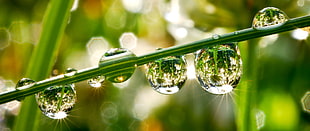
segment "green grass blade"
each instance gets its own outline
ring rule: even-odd
[[[73,1],[74,0],[51,0],[48,7],[43,19],[42,30],[41,34],[40,39],[32,55],[27,71],[26,76],[36,81],[44,79],[48,76],[52,69],[55,59],[56,59],[57,51],[59,47],[61,38],[64,32],[65,27],[68,22],[68,18]],[[29,131],[33,131],[38,129],[38,125],[40,113],[33,95],[25,98],[22,105],[19,116],[17,118],[13,130],[18,131],[23,131],[27,130]]]
[[[129,68],[128,65],[135,65],[139,66],[163,57],[174,55],[181,55],[194,52],[202,48],[210,46],[215,45],[221,44],[229,42],[237,42],[251,39],[292,30],[298,28],[310,26],[310,15],[306,16],[291,19],[279,28],[267,30],[258,30],[251,28],[241,30],[221,35],[219,39],[208,38],[186,44],[171,47],[156,51],[151,53],[136,57],[123,58],[119,59],[115,59],[101,63],[99,67],[93,67],[85,69],[80,70],[73,76],[69,77],[65,77],[62,75],[56,76],[42,81],[38,81],[35,85],[21,87],[22,89],[18,90],[14,90],[2,93],[0,93],[0,104],[17,99],[20,97],[34,94],[50,86],[64,84],[68,84],[77,82],[85,80],[101,75],[109,75],[117,73],[123,71],[128,70],[125,68]],[[55,38],[54,36],[50,38]],[[40,73],[40,71],[35,72]],[[41,70],[42,71],[46,70]]]

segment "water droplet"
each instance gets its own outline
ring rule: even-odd
[[[39,107],[43,114],[50,118],[55,119],[62,119],[66,117],[68,112],[72,109],[76,101],[76,92],[73,84],[68,84],[64,85],[60,85],[54,86],[49,87],[42,91],[36,94],[36,100]]]
[[[196,75],[200,83],[205,90],[213,94],[225,94],[230,92],[236,87],[239,82],[242,72],[242,63],[238,47],[234,42],[229,44],[217,45],[211,46],[207,48],[199,50],[196,55],[195,61]]]
[[[95,77],[89,80],[88,81],[87,83],[92,87],[98,88],[102,86],[103,81],[104,83],[105,77],[103,76],[99,76]]]
[[[20,90],[21,88],[22,87],[26,85],[34,85],[35,83],[35,81],[29,78],[23,78],[19,80],[16,85],[16,89]]]
[[[219,39],[220,37],[220,35],[216,34],[215,34],[211,37],[214,39]]]
[[[74,76],[77,72],[77,69],[71,68],[67,68],[65,73],[67,73],[63,75],[66,77]]]
[[[21,90],[25,88],[28,88],[35,84],[35,81],[29,78],[23,78],[21,79],[17,82],[15,89],[16,87],[17,90]],[[20,101],[24,99],[24,97],[20,98],[16,99],[19,101]],[[27,87],[23,87],[27,85],[28,85]]]
[[[309,114],[310,112],[310,91],[306,92],[304,96],[303,96],[301,100],[304,111],[308,112]]]
[[[281,10],[277,8],[273,7],[266,7],[258,12],[255,16],[252,24],[253,28],[257,29],[258,30],[263,30],[276,28],[282,25],[288,20],[288,16]]]
[[[239,31],[235,31],[234,34],[237,35],[241,32]]]
[[[148,68],[146,76],[153,89],[160,93],[165,94],[173,94],[179,91],[183,85],[187,78],[186,69],[186,62],[184,56],[170,56],[162,58],[161,58],[152,62],[148,63]]]
[[[100,64],[113,59],[117,59],[129,57],[136,57],[136,55],[131,52],[131,51],[124,48],[113,48],[104,53],[104,54],[101,58],[99,62],[99,66]],[[129,65],[127,68],[118,73],[116,73],[113,75],[106,76],[107,80],[108,80],[114,83],[120,83],[125,81],[129,79],[134,72],[135,70],[135,65]]]

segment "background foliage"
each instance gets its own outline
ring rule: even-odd
[[[233,94],[222,96],[211,95],[205,92],[191,75],[180,92],[174,95],[162,95],[152,90],[145,77],[144,67],[137,68],[131,79],[124,84],[116,84],[105,82],[103,88],[97,89],[91,88],[85,81],[76,83],[78,102],[68,118],[60,121],[50,119],[41,115],[39,129],[50,130],[174,130],[239,130],[240,123],[236,124],[238,120],[237,110],[244,93],[253,95],[248,101],[250,114],[254,119],[256,112],[262,111],[265,115],[265,123],[261,130],[310,130],[310,114],[302,110],[301,97],[309,90],[310,82],[310,64],[308,59],[310,55],[309,38],[302,40],[294,38],[291,31],[279,34],[251,40],[239,43],[244,64],[244,76]],[[99,58],[107,48],[120,47],[119,40],[123,32],[133,32],[138,39],[137,46],[131,50],[138,55],[153,52],[158,47],[168,47],[212,36],[214,34],[222,34],[249,27],[256,12],[265,7],[273,6],[283,10],[291,18],[310,14],[309,0],[285,0],[281,1],[271,0],[256,1],[252,0],[195,0],[191,1],[181,0],[151,0],[147,1],[137,0],[132,1],[120,0],[80,0],[76,10],[72,11],[51,75],[60,74],[68,67],[79,69],[90,67],[98,64]],[[34,47],[38,41],[43,16],[49,1],[45,0],[38,1],[32,0],[1,0],[0,5],[0,68],[1,90],[10,87],[24,76]],[[17,109],[8,108],[1,104],[0,123],[1,129],[11,128],[18,113]],[[187,57],[189,65],[193,63],[193,54],[189,54]],[[256,126],[255,118],[252,123]],[[95,37],[95,41],[90,40]]]

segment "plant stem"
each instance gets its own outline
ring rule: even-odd
[[[66,26],[68,22],[68,17],[74,0],[51,0],[48,6],[45,14],[43,19],[42,30],[40,38],[38,43],[35,48],[30,61],[27,71],[26,76],[34,80],[40,80],[44,79],[48,76],[51,71],[54,64],[55,58],[56,60],[57,51],[60,45],[60,41],[63,34]],[[40,120],[40,112],[37,106],[34,96],[29,96],[31,97],[26,97],[22,104],[21,110],[18,117],[14,123],[15,124],[13,130],[18,131],[22,131],[26,130],[29,131],[33,131],[38,130],[38,124]],[[28,96],[24,91],[20,90],[21,91],[18,97]],[[36,91],[32,94],[37,93]]]
[[[251,28],[249,28],[221,35],[220,35],[218,39],[209,38],[178,46],[175,46],[156,51],[148,54],[136,57],[131,56],[127,57],[118,58],[104,62],[103,62],[98,66],[80,70],[74,75],[69,77],[65,77],[65,75],[61,75],[57,76],[51,78],[36,82],[36,84],[31,86],[27,86],[21,87],[24,89],[5,92],[0,94],[0,103],[4,103],[25,96],[31,95],[36,93],[50,86],[57,85],[68,84],[77,82],[85,80],[101,75],[106,75],[106,76],[120,72],[125,71],[134,66],[142,65],[160,58],[177,55],[181,55],[194,52],[198,50],[209,46],[222,44],[230,42],[237,42],[251,39],[269,35],[283,32],[288,31],[299,28],[310,26],[310,15],[306,16],[295,18],[289,20],[283,25],[279,27],[274,29],[264,30],[258,30]]]

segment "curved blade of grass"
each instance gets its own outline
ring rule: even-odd
[[[131,67],[128,65],[142,65],[160,58],[169,56],[174,55],[181,55],[194,52],[202,48],[214,45],[217,45],[229,42],[237,42],[251,39],[269,35],[283,32],[288,31],[299,28],[310,26],[310,15],[306,16],[295,18],[288,20],[285,24],[280,27],[275,29],[265,30],[258,30],[251,28],[241,30],[221,35],[219,39],[208,38],[186,44],[163,49],[158,51],[143,55],[142,56],[125,58],[115,59],[101,63],[99,67],[91,67],[86,69],[78,70],[77,73],[72,76],[69,74],[66,75],[71,77],[65,77],[66,74],[57,76],[40,81],[36,82],[35,85],[21,87],[20,90],[16,90],[0,93],[0,104],[26,96],[34,94],[50,86],[56,85],[67,84],[73,83],[89,79],[101,75],[107,75],[114,74],[119,72],[124,71]]]
[[[39,42],[35,48],[30,61],[27,71],[26,76],[36,81],[38,81],[46,78],[50,73],[54,63],[60,43],[61,38],[64,32],[65,26],[67,25],[68,17],[70,12],[70,8],[72,7],[73,0],[51,0],[49,4],[46,12],[43,19],[42,30]],[[39,118],[40,114],[39,108],[37,106],[34,96],[26,97],[22,104],[19,116],[17,118],[14,125],[13,130],[18,131],[33,131],[38,129]]]

